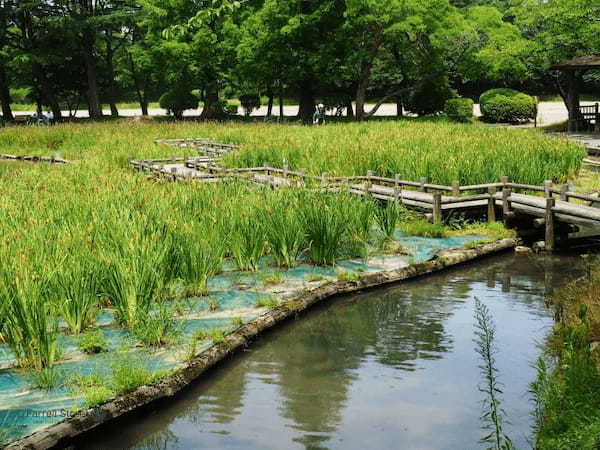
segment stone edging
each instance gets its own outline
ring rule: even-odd
[[[424,275],[495,253],[515,247],[518,242],[514,239],[504,239],[493,243],[483,244],[473,248],[457,248],[440,251],[434,260],[398,269],[360,275],[357,281],[332,281],[313,289],[302,291],[298,295],[226,336],[224,340],[200,354],[187,366],[157,383],[150,386],[143,386],[130,393],[122,395],[103,405],[76,414],[7,446],[9,450],[63,448],[71,445],[75,438],[103,424],[156,401],[173,396],[199,377],[203,373],[233,352],[248,345],[250,341],[262,332],[291,317],[307,309],[317,302],[336,295],[351,293]]]

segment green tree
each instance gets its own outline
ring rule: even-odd
[[[346,49],[349,45],[347,34],[343,32],[345,5],[344,0],[327,0],[320,2],[301,0],[265,0],[263,5],[242,25],[242,37],[238,50],[244,71],[250,79],[254,70],[256,82],[266,86],[277,86],[281,93],[286,86],[299,100],[299,119],[309,123],[315,110],[316,99],[324,94],[327,87],[335,86],[343,71]]]
[[[2,107],[2,116],[4,120],[13,121],[13,115],[10,105],[11,101],[8,76],[7,63],[9,56],[9,49],[8,45],[11,22],[11,18],[14,7],[13,1],[5,0],[0,0],[0,103]]]
[[[549,72],[550,66],[562,60],[578,56],[600,54],[600,41],[598,37],[600,30],[600,0],[553,0],[542,2],[535,0],[520,0],[513,10],[517,25],[522,29],[523,34],[529,41],[528,50],[530,66],[536,69],[540,77],[549,78],[554,82],[567,107],[571,114],[579,109],[578,87],[582,84],[584,72],[580,71],[571,71],[567,73]]]

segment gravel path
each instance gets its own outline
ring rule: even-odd
[[[538,126],[544,126],[549,125],[567,120],[568,115],[565,105],[561,102],[543,102],[539,104]],[[380,117],[396,115],[396,104],[383,104],[377,112],[376,116]],[[141,115],[141,110],[137,109],[123,109],[119,111],[121,116],[126,117],[132,117]],[[284,106],[284,116],[291,117],[297,115],[298,110],[298,106]],[[166,111],[162,109],[150,109],[148,113],[152,116],[162,116],[166,115]],[[264,106],[253,112],[252,116],[265,116],[268,109]],[[188,117],[198,116],[201,110],[187,110],[184,115]],[[79,111],[76,117],[81,118],[89,117],[87,111]],[[274,106],[273,111],[273,115],[277,118],[279,111],[279,106]],[[478,117],[480,114],[479,105],[475,105],[474,112]],[[29,115],[34,112],[17,112],[16,115]],[[521,127],[533,127],[533,123],[524,125]],[[105,109],[104,113],[110,116],[110,111]],[[369,110],[373,105],[367,105],[366,109]],[[68,112],[63,112],[67,116]]]

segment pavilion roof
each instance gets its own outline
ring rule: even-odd
[[[561,61],[558,63],[551,66],[552,69],[561,70],[581,70],[600,69],[600,55],[585,55]]]

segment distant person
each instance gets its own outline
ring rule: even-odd
[[[49,120],[47,116],[47,115],[42,112],[38,120],[38,125],[43,125],[48,126],[49,124]]]
[[[313,116],[313,124],[316,125],[321,125],[325,124],[325,108],[323,104],[319,104]]]
[[[52,125],[54,124],[54,115],[52,111],[48,110],[46,114],[47,119],[49,124]]]

